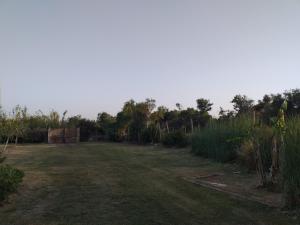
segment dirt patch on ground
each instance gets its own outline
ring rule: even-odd
[[[282,202],[282,194],[280,193],[271,192],[261,188],[258,188],[258,180],[256,174],[246,174],[239,171],[234,170],[230,171],[227,167],[225,172],[221,168],[218,170],[209,168],[198,171],[196,169],[186,168],[182,168],[176,171],[180,177],[187,181],[197,185],[212,189],[229,194],[234,197],[241,199],[244,199],[257,202],[273,207],[280,207]]]

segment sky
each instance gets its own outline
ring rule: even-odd
[[[208,98],[214,103],[212,114],[217,115],[220,106],[226,109],[232,108],[230,101],[237,94],[244,94],[255,100],[261,99],[264,94],[276,93],[300,87],[300,0],[294,0],[109,0],[105,1],[79,0],[0,0],[0,70],[1,104],[8,111],[17,104],[28,107],[31,113],[40,109],[46,113],[53,109],[61,112],[68,110],[68,116],[80,114],[85,117],[95,119],[98,113],[104,111],[114,114],[121,110],[123,103],[130,99],[141,101],[147,98],[155,98],[158,104],[173,108],[178,101],[185,107],[196,107],[196,98]]]

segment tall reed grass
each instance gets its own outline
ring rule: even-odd
[[[286,197],[285,199],[286,201],[285,205],[289,207],[294,207],[295,205],[300,203],[300,197],[299,199],[300,193],[300,116],[296,116],[287,120],[286,132],[284,138],[284,146],[282,158],[282,176],[284,189]]]
[[[228,162],[236,158],[238,149],[244,140],[249,137],[250,131],[253,124],[252,117],[245,115],[231,120],[225,121],[215,121],[210,123],[206,128],[199,131],[193,135],[192,140],[192,152],[198,155],[216,160],[222,162]]]

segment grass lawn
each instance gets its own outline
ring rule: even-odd
[[[197,171],[213,169],[227,170],[224,165],[215,163],[191,155],[188,150],[168,149],[150,146],[146,147],[124,144],[102,143],[87,143],[78,145],[55,146],[43,145],[29,145],[21,146],[16,149],[11,149],[6,162],[25,171],[25,177],[18,194],[11,196],[9,202],[0,207],[0,224],[52,224],[84,224],[157,225],[162,224],[169,225],[210,224],[251,225],[258,224],[277,225],[300,224],[299,220],[288,216],[275,209],[258,203],[235,199],[226,194],[198,186],[183,179],[181,175],[183,171]]]

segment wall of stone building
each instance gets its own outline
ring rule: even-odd
[[[48,143],[50,144],[69,143],[78,143],[80,140],[80,128],[63,128],[53,129],[49,128],[48,131]]]

